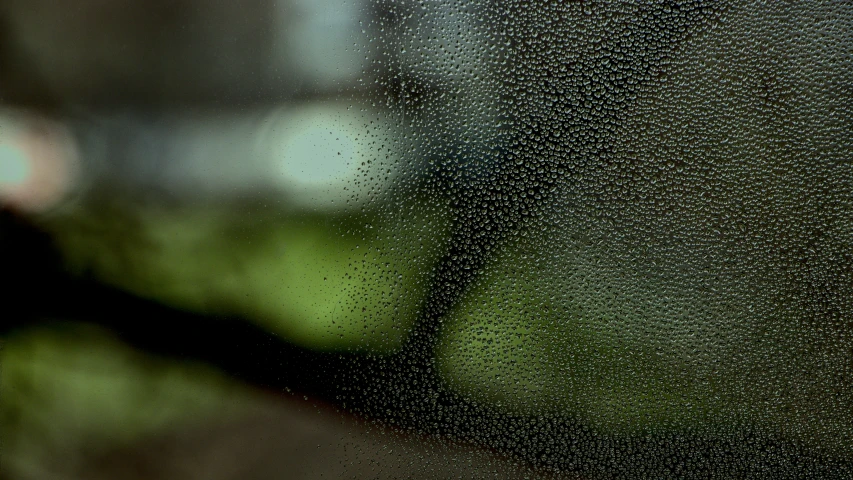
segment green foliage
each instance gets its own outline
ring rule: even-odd
[[[182,426],[187,427],[213,419],[224,420],[244,411],[252,397],[243,388],[208,367],[192,363],[178,363],[143,355],[133,351],[98,329],[76,325],[53,325],[48,328],[17,332],[4,339],[0,357],[0,389],[0,435],[3,439],[4,472],[16,471],[20,477],[47,478],[52,474],[73,472],[76,462],[107,449],[128,445],[147,436]]]
[[[208,313],[238,315],[263,326],[302,346],[323,350],[362,350],[378,353],[390,352],[399,347],[421,308],[433,267],[444,248],[448,225],[442,216],[424,206],[402,206],[393,215],[365,214],[356,219],[306,214],[284,214],[267,210],[258,212],[206,207],[177,209],[142,207],[79,212],[54,224],[57,241],[70,266],[78,272],[87,271],[97,278],[140,295],[182,308]]]

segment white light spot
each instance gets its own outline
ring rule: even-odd
[[[33,213],[44,212],[55,207],[65,199],[72,189],[77,179],[77,149],[72,135],[62,124],[36,115],[19,112],[0,112],[0,204],[22,212]]]
[[[32,174],[30,163],[22,151],[12,146],[0,144],[0,189],[19,186],[25,184]]]
[[[389,172],[392,135],[381,120],[371,118],[363,112],[354,112],[343,105],[333,104],[303,106],[294,110],[276,112],[259,138],[270,156],[271,176],[276,186],[287,192],[292,201],[306,207],[339,209],[353,207],[366,199],[366,192],[382,190],[388,175],[378,175],[378,169],[381,162]]]
[[[340,124],[330,117],[322,114],[303,122],[298,122],[286,131],[283,142],[283,158],[281,164],[282,172],[293,180],[301,184],[314,185],[330,184],[351,178],[358,169],[354,164],[359,152],[356,135],[352,129]]]

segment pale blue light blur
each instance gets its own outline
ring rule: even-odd
[[[31,174],[30,164],[25,155],[21,150],[10,145],[4,145],[0,144],[0,188],[16,187],[25,183],[29,178]]]

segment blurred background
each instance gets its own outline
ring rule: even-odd
[[[0,5],[0,263],[5,277],[0,325],[0,475],[4,478],[549,478],[826,477],[853,474],[853,359],[850,335],[853,316],[853,117],[851,7],[831,0],[797,8],[746,1],[572,2],[413,2],[388,0],[100,1],[1,0]]]
[[[463,18],[448,17],[448,5],[400,5],[361,1],[190,1],[174,2],[1,2],[0,10],[0,190],[5,281],[2,364],[2,475],[7,478],[392,478],[494,475],[509,479],[530,468],[462,439],[414,437],[397,427],[387,430],[367,409],[362,390],[396,362],[376,360],[400,352],[423,308],[434,270],[448,247],[450,223],[444,177],[461,172],[459,153],[469,141],[451,132],[483,121],[489,110],[460,107],[488,94],[469,89],[460,73],[445,72],[447,65],[465,62],[464,75],[484,75],[482,63],[470,55],[483,44],[473,12]],[[417,137],[413,124],[427,121],[446,132],[440,139]],[[414,27],[434,45],[424,49],[400,33]],[[416,150],[431,141],[437,145],[431,157]],[[352,389],[356,401],[347,406],[344,394]]]

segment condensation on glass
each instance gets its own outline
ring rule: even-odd
[[[305,461],[304,479],[325,474],[398,478],[460,475],[511,478],[826,478],[853,474],[853,28],[853,4],[831,0],[797,3],[737,0],[492,2],[360,0],[162,4],[81,2],[80,16],[46,2],[12,1],[0,8],[7,46],[0,59],[21,73],[0,75],[10,105],[0,115],[0,202],[51,236],[66,275],[108,286],[208,326],[197,338],[251,338],[256,344],[212,353],[138,341],[116,320],[94,320],[97,333],[67,341],[58,335],[9,337],[6,377],[6,411],[22,417],[11,446],[14,479],[43,470],[37,453],[17,457],[37,421],[14,386],[38,370],[45,395],[77,397],[82,410],[109,404],[93,384],[52,383],[50,347],[89,366],[83,352],[123,359],[127,374],[155,386],[177,362],[198,362],[212,378],[183,386],[207,396],[162,393],[173,417],[212,426],[215,415],[198,408],[235,394],[264,415],[249,428],[210,430],[210,445],[196,437],[160,444],[165,457],[179,464],[181,444],[207,459],[216,448],[241,451],[234,439],[275,438],[258,455],[258,479],[302,462],[293,456],[274,461],[277,451],[295,452],[294,437],[280,434],[293,409],[311,411],[329,449]],[[80,415],[74,430],[101,440],[129,431],[121,452],[131,451],[139,438],[169,438],[168,422],[132,416],[132,382],[119,386],[95,375],[117,399],[110,426],[86,414],[57,410],[56,416]],[[165,352],[171,360],[148,372],[135,357]],[[257,386],[290,402],[253,404]],[[127,471],[95,462],[92,475]]]

